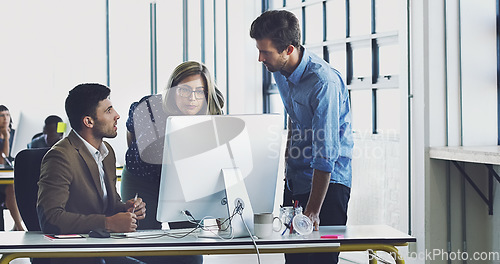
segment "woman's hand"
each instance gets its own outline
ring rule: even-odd
[[[4,137],[1,137],[7,140],[5,140],[7,143],[10,138],[10,134],[11,128],[10,130],[9,126],[4,126],[6,127],[0,127],[0,134]]]

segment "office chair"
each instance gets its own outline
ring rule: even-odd
[[[42,133],[44,132],[38,132],[40,133],[36,133],[32,138],[32,140],[33,140],[38,137],[44,134]]]
[[[38,189],[37,183],[40,175],[40,170],[42,158],[49,149],[50,148],[43,148],[39,149],[25,149],[18,153],[15,160],[14,169],[14,184],[17,204],[22,218],[26,226],[29,231],[40,231],[40,229],[36,208]]]
[[[22,218],[28,231],[41,231],[36,208],[38,189],[37,181],[39,180],[41,163],[43,157],[50,148],[41,148],[39,149],[26,149],[19,152],[16,156],[14,167],[14,184],[17,204]],[[46,264],[50,263],[50,259],[34,259],[31,260],[33,264]]]

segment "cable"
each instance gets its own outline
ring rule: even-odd
[[[234,238],[234,234],[232,229],[229,231],[231,231],[228,237],[224,237],[222,236],[218,233],[213,231],[211,228],[218,226],[216,225],[205,225],[205,220],[208,219],[215,219],[215,217],[211,216],[206,216],[199,221],[197,221],[195,217],[187,210],[183,210],[185,211],[181,211],[187,218],[189,222],[197,224],[203,231],[206,231],[211,233],[217,237],[223,240],[231,240]],[[221,226],[227,222],[228,220],[230,224],[224,229],[220,229],[220,231],[227,231],[227,228],[231,227],[231,222],[234,216],[243,209],[243,208],[242,204],[241,206],[237,206],[231,215],[222,222],[220,224]]]
[[[248,227],[244,219],[242,214],[240,214],[240,217],[252,241],[255,248],[257,254],[258,264],[260,264],[261,263],[260,258],[260,253],[257,245],[255,240]]]
[[[385,260],[379,256],[373,251],[371,251],[367,254],[371,255],[377,259],[377,261],[379,261],[385,264],[390,264],[392,263]]]
[[[234,237],[234,235],[231,228],[231,232],[229,236],[230,237],[225,237],[221,236],[218,232],[214,232],[210,227],[215,227],[218,225],[207,225],[209,226],[203,225],[202,230],[207,231],[211,233],[217,237],[222,240],[232,240]],[[211,218],[213,219],[215,217],[208,216],[206,217],[205,217],[199,222],[204,222],[206,218]],[[224,230],[220,230],[222,231],[226,231],[227,229],[227,228]]]
[[[165,233],[159,234],[147,234],[147,233],[132,237],[129,237],[121,235],[112,235],[111,237],[115,239],[124,239],[128,238],[143,239],[151,239],[163,237],[165,236],[173,238],[183,238],[191,234],[200,229],[204,231],[208,231],[223,240],[232,240],[234,237],[233,229],[231,228],[231,232],[229,237],[223,237],[217,233],[212,230],[211,227],[215,227],[217,225],[204,225],[205,219],[214,219],[215,217],[210,216],[206,216],[197,222],[196,218],[187,210],[182,210],[181,213],[185,215],[187,219],[187,221],[197,225],[192,229],[191,229],[184,234],[180,235],[173,234],[169,234],[167,230],[165,230]],[[227,231],[228,228],[231,227],[231,222],[235,215],[238,214],[242,217],[242,212],[244,208],[242,203],[239,200],[238,202],[230,217],[229,217],[222,222],[221,225],[229,221],[230,223],[226,229],[221,229],[221,231]],[[250,232],[247,227],[248,232]]]
[[[178,239],[186,237],[191,234],[200,229],[200,225],[188,230],[187,229],[186,233],[181,234],[177,234],[169,233],[168,230],[163,230],[164,232],[160,234],[155,233],[149,234],[148,234],[147,230],[141,230],[145,232],[136,236],[131,236],[129,237],[123,234],[117,235],[111,235],[111,238],[118,239],[152,239],[156,238],[165,237],[178,238]],[[150,230],[154,232],[159,231],[157,230]]]
[[[191,211],[185,210],[180,212],[183,214],[184,214],[189,222],[194,223],[192,222],[196,223],[196,219],[194,217],[190,212]],[[192,218],[190,221],[189,217]]]

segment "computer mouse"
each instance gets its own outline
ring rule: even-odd
[[[110,237],[110,233],[103,229],[94,229],[89,232],[89,237],[98,238],[108,238]]]

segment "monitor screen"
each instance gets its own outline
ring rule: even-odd
[[[221,176],[221,169],[234,168],[239,168],[254,213],[267,212],[273,212],[278,169],[281,154],[280,150],[283,137],[283,116],[275,114],[254,115],[196,116],[174,116],[167,118],[158,206],[157,220],[161,222],[171,222],[188,220],[182,211],[188,210],[196,220],[200,220],[206,217],[221,218],[228,217],[224,177]]]

